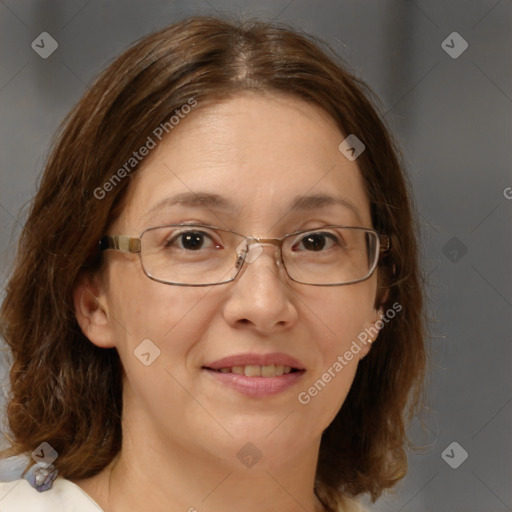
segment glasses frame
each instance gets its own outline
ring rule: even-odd
[[[99,251],[110,250],[117,250],[122,252],[139,254],[142,269],[147,277],[157,282],[164,284],[179,286],[212,286],[234,282],[244,266],[245,258],[240,255],[234,268],[238,267],[236,274],[228,280],[210,284],[188,284],[171,282],[156,278],[145,269],[142,259],[142,238],[145,232],[156,229],[170,227],[208,228],[237,235],[243,238],[249,247],[251,243],[255,242],[261,245],[266,244],[274,245],[278,249],[280,261],[288,277],[294,282],[311,286],[341,286],[355,284],[369,279],[376,269],[383,254],[389,252],[391,248],[391,239],[389,235],[380,233],[371,228],[356,226],[332,225],[298,231],[287,234],[280,238],[258,238],[243,235],[235,231],[204,224],[164,224],[144,229],[137,238],[127,235],[104,235],[99,242]],[[299,281],[290,276],[283,258],[282,247],[287,238],[298,235],[332,228],[353,229],[373,233],[377,241],[377,256],[373,265],[365,277],[344,283],[324,284],[316,284]]]

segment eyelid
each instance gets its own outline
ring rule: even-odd
[[[155,226],[148,227],[143,230],[144,231],[158,227],[175,226],[176,228],[183,227],[193,227],[204,228],[223,231],[232,232],[236,234],[247,238],[251,238],[251,235],[244,235],[239,232],[228,227],[223,227],[195,220],[188,220],[180,222],[161,223]],[[308,233],[315,233],[330,228],[330,226],[345,226],[348,224],[339,224],[323,222],[313,227],[304,229],[303,228],[290,231],[284,234],[280,237],[275,238],[280,239],[291,237],[295,235],[300,235]]]
[[[187,225],[183,225],[174,227],[172,233],[166,237],[165,244],[170,245],[179,242],[180,238],[184,233],[191,232],[198,232],[202,234],[205,238],[209,239],[212,244],[216,246],[219,242],[216,236],[200,229],[194,230],[190,230],[186,229]],[[205,229],[209,229],[209,231],[214,231],[206,226],[204,226],[195,224],[191,227],[198,227],[196,228],[204,227]]]
[[[294,235],[301,236],[306,234],[309,233],[315,233],[325,231],[328,229],[333,229],[335,228],[328,228],[331,226],[335,225],[337,226],[338,224],[327,223],[321,226],[316,226],[312,228],[296,230],[284,235],[284,237],[290,237]]]
[[[219,229],[217,230],[228,229],[219,227],[221,226],[216,226],[211,224],[198,221],[184,221],[182,222],[164,222],[156,223],[150,226],[145,227],[142,232],[153,229],[166,227],[178,229],[182,227],[184,228],[192,226],[193,227],[202,227],[210,229]]]
[[[322,228],[316,228],[316,229],[295,233],[296,238],[291,238],[292,235],[289,235],[291,240],[293,244],[296,242],[301,241],[309,234],[315,234],[313,235],[319,234],[323,236],[332,240],[337,239],[335,240],[340,241],[344,239],[335,233],[332,233]]]

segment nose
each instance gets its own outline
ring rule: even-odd
[[[269,241],[265,239],[250,239],[245,251],[241,253],[243,267],[237,277],[232,287],[230,296],[224,307],[224,316],[229,325],[234,327],[238,324],[250,324],[253,328],[266,335],[289,326],[295,322],[298,316],[296,308],[291,300],[293,293],[287,281],[287,276],[281,260],[280,250],[274,241]]]

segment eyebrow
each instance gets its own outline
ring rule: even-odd
[[[165,198],[157,203],[143,216],[144,218],[155,212],[175,206],[180,206],[229,211],[239,213],[239,209],[228,199],[217,194],[204,192],[185,192]],[[358,221],[362,224],[362,218],[359,210],[354,203],[345,198],[321,193],[304,196],[298,196],[293,199],[288,207],[289,211],[308,211],[319,210],[329,206],[340,205],[352,211],[355,215]]]

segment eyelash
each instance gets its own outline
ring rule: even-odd
[[[190,230],[182,229],[177,232],[172,234],[172,237],[167,238],[164,242],[164,247],[167,248],[172,247],[176,241],[180,241],[182,236],[188,233],[200,233],[204,238],[208,238],[217,248],[220,243],[213,238],[208,232],[198,228],[195,230]],[[343,239],[340,237],[338,238],[332,233],[321,231],[322,227],[312,231],[310,232],[317,236],[322,236],[326,239],[333,241],[333,246],[328,248],[329,249],[337,245],[343,248]],[[308,235],[298,235],[293,248],[298,244],[303,244],[307,236]],[[184,248],[180,247],[178,248],[182,249]],[[306,250],[305,252],[311,252]]]

